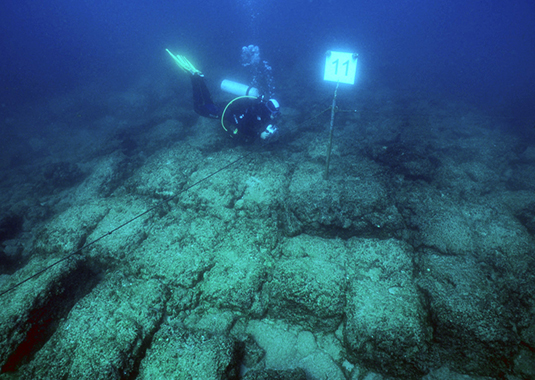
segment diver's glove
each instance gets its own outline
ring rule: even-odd
[[[275,136],[278,135],[278,130],[276,126],[271,124],[269,125],[268,125],[265,131],[260,134],[260,138],[266,142],[274,139]]]

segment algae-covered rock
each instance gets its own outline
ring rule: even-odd
[[[319,329],[334,331],[341,322],[345,301],[346,275],[344,270],[341,266],[323,260],[306,258],[298,259],[280,260],[273,269],[272,280],[265,285],[264,289],[267,293],[269,298],[269,308],[268,312],[270,316],[298,323],[311,329]]]
[[[171,325],[163,325],[153,338],[152,344],[141,364],[137,379],[141,380],[164,379],[214,379],[223,380],[236,378],[239,371],[237,363],[237,357],[239,346],[237,341],[230,337],[222,335],[213,335],[207,332],[186,330],[179,322]]]
[[[97,156],[87,167],[90,172],[81,184],[70,191],[66,200],[72,202],[72,204],[78,205],[93,201],[98,198],[110,196],[118,187],[122,185],[125,178],[129,171],[129,162],[123,154],[119,152],[115,152],[105,156]]]
[[[143,242],[147,238],[148,234],[146,223],[154,214],[150,214],[141,219],[135,217],[146,211],[151,205],[143,199],[139,199],[135,197],[124,196],[120,198],[113,198],[107,201],[108,208],[107,212],[91,230],[91,234],[87,236],[87,243],[91,243],[90,247],[84,249],[84,254],[91,258],[95,263],[99,263],[103,267],[111,266],[114,264],[128,262],[131,260],[131,252]],[[91,212],[91,207],[84,211]]]
[[[431,340],[431,330],[427,323],[427,314],[413,279],[412,252],[408,245],[392,239],[384,241],[375,240],[353,239],[347,243],[353,255],[349,271],[349,284],[346,309],[346,320],[344,336],[348,348],[352,354],[372,368],[396,376],[415,376],[423,374],[422,356]]]
[[[89,294],[78,302],[72,309],[67,317],[60,323],[59,327],[23,372],[23,379],[107,379],[127,377],[135,370],[136,360],[146,347],[160,322],[164,311],[166,295],[166,290],[157,280],[142,281],[114,276],[101,283]]]
[[[155,242],[163,237],[161,235],[151,236],[150,240],[141,244],[140,248],[130,253],[128,267],[131,272],[136,273],[142,277],[150,278],[154,275],[163,279],[167,283],[187,288],[191,288],[198,284],[203,278],[203,274],[213,267],[213,255],[201,253],[198,245],[194,244],[183,247],[179,244],[170,243],[164,240],[160,240],[163,244]]]
[[[57,215],[40,229],[33,242],[32,253],[48,255],[52,253],[57,254],[67,254],[82,247],[86,242],[88,237],[108,212],[109,206],[102,202],[93,202],[78,206],[74,206]]]
[[[285,230],[289,236],[304,232],[312,235],[349,237],[354,236],[384,236],[388,234],[394,234],[401,228],[403,223],[400,215],[396,207],[389,199],[387,188],[375,175],[367,175],[363,177],[351,177],[347,176],[327,181],[323,179],[324,171],[320,165],[309,163],[303,163],[293,174],[289,189],[289,194],[285,204],[285,213],[281,217]]]
[[[210,304],[218,308],[238,310],[244,313],[251,313],[257,316],[261,316],[265,308],[264,302],[261,301],[260,293],[262,286],[266,278],[266,271],[262,262],[246,251],[235,254],[230,252],[226,253],[227,260],[221,260],[207,273],[201,286],[202,294],[201,300]],[[225,255],[224,251],[219,254]]]
[[[411,194],[407,202],[415,216],[411,218],[411,222],[415,224],[419,231],[418,238],[422,241],[417,243],[437,250],[445,254],[454,255],[472,255],[477,252],[491,258],[496,250],[504,251],[507,257],[518,256],[522,261],[529,260],[529,255],[524,255],[535,242],[524,229],[519,221],[509,213],[507,209],[494,203],[494,201],[475,203],[453,199],[445,194],[433,189],[421,189]],[[505,261],[501,264],[507,265]]]
[[[269,157],[268,153],[258,154],[253,154],[237,150],[224,154],[216,153],[206,158],[203,167],[191,174],[190,183],[201,182],[179,198],[183,206],[203,212],[209,212],[219,217],[225,217],[230,210],[233,218],[247,218],[251,220],[270,217],[274,210],[285,196],[290,169],[288,164],[277,157]],[[237,163],[214,177],[211,175],[232,162]]]
[[[159,199],[168,198],[181,192],[191,174],[196,168],[198,164],[202,159],[199,151],[186,144],[177,144],[171,149],[161,150],[153,154],[135,174],[126,181],[125,186],[130,192],[153,197]]]
[[[419,141],[412,143],[401,143],[397,141],[393,141],[385,144],[381,144],[371,145],[368,149],[368,155],[375,161],[389,167],[394,173],[402,175],[412,180],[416,180],[421,179],[427,181],[431,180],[437,167],[440,167],[440,161],[436,156],[436,152],[428,145],[423,144]]]
[[[430,320],[434,328],[434,339],[438,344],[437,349],[464,371],[472,371],[489,376],[507,369],[507,364],[500,359],[516,351],[520,340],[510,327],[510,321],[522,316],[514,314],[517,310],[509,310],[505,306],[510,293],[495,286],[495,282],[486,276],[483,265],[470,257],[456,257],[440,255],[429,251],[422,259],[422,276],[419,283],[429,303],[430,313]]]
[[[435,180],[438,188],[445,190],[450,194],[457,194],[461,197],[467,199],[475,199],[495,191],[497,184],[500,180],[500,173],[496,169],[496,163],[493,159],[491,168],[484,163],[477,161],[462,161],[452,158],[443,160],[446,162],[437,171]],[[474,160],[472,155],[468,160]]]
[[[300,368],[295,368],[297,369],[277,370],[271,369],[250,371],[245,374],[242,379],[245,380],[307,380],[306,372]]]

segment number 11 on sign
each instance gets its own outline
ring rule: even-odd
[[[354,84],[355,80],[357,64],[357,54],[340,52],[329,51],[327,53],[324,77],[324,80],[332,81],[341,83]]]

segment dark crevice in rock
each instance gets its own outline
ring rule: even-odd
[[[99,281],[101,277],[99,273],[89,268],[85,262],[81,262],[76,269],[66,274],[66,276],[54,284],[47,294],[40,295],[33,301],[33,308],[29,313],[29,317],[26,323],[30,325],[25,338],[11,353],[2,367],[0,373],[11,372],[15,371],[21,365],[31,361],[34,356],[52,336],[58,327],[61,320],[66,317],[69,312],[74,305],[94,288]]]
[[[143,340],[139,349],[138,354],[133,360],[133,365],[127,376],[123,377],[123,380],[134,380],[139,376],[141,363],[146,356],[147,352],[150,348],[152,344],[154,338],[156,334],[168,316],[167,312],[163,311],[159,319],[151,330],[146,335]],[[167,307],[167,303],[171,295],[169,289],[166,290],[166,295],[163,307],[164,311]],[[159,310],[154,310],[154,312],[159,312]]]

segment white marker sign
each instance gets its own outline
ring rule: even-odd
[[[326,58],[326,63],[324,76],[324,80],[332,81],[341,83],[354,84],[356,73],[358,55],[353,53],[349,53],[329,51]]]

